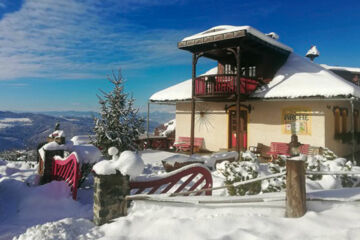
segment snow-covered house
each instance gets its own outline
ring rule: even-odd
[[[150,102],[176,104],[176,138],[183,136],[198,137],[204,138],[204,148],[213,151],[234,148],[238,150],[261,143],[269,146],[271,142],[290,142],[290,135],[295,132],[298,136],[300,142],[321,147],[328,147],[341,157],[357,150],[357,133],[360,129],[359,122],[359,108],[360,88],[352,82],[345,79],[334,71],[330,66],[321,66],[293,53],[291,48],[281,43],[272,35],[267,35],[249,26],[236,27],[232,26],[218,26],[184,39],[178,43],[178,48],[191,52],[193,56],[192,69],[192,78],[153,94],[150,98]],[[201,75],[197,76],[196,71],[197,60],[201,57],[205,57],[217,61],[218,66]]]

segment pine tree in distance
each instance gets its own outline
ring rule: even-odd
[[[124,91],[124,82],[120,69],[116,75],[113,71],[111,76],[106,77],[115,86],[111,92],[107,93],[101,90],[101,96],[97,95],[99,99],[100,108],[100,118],[94,117],[95,124],[94,129],[95,136],[92,139],[92,143],[101,149],[102,152],[106,157],[108,148],[115,147],[121,152],[125,150],[133,150],[137,149],[135,142],[142,130],[144,120],[138,116],[138,108],[134,108],[134,98],[126,93]]]

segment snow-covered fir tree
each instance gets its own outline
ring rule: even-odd
[[[113,72],[111,77],[108,76],[108,80],[114,85],[113,91],[107,93],[101,90],[102,96],[98,96],[101,107],[100,112],[100,117],[95,119],[95,124],[94,129],[95,135],[92,139],[93,144],[99,147],[104,155],[107,156],[107,149],[114,146],[120,151],[137,149],[135,141],[142,130],[144,121],[138,114],[138,108],[134,108],[134,98],[128,94],[124,92],[124,82],[120,69],[117,74],[117,75]]]

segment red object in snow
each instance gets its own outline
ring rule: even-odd
[[[66,159],[67,160],[57,160],[53,157],[52,176],[52,180],[63,181],[67,182],[71,187],[72,195],[73,199],[76,200],[77,196],[77,191],[79,180],[81,176],[81,174],[79,164],[77,160],[77,157],[75,153],[71,153]]]
[[[199,166],[199,164],[184,166],[184,170],[179,169],[172,175],[159,179],[147,181],[136,181],[130,182],[130,190],[137,189],[137,191],[133,194],[139,194],[143,193],[147,189],[151,189],[146,194],[154,194],[157,190],[162,189],[159,193],[166,193],[175,186],[175,184],[179,183],[183,177],[187,177],[185,181],[178,187],[176,189],[173,193],[178,193],[182,191],[193,191],[197,188],[203,183],[204,183],[200,189],[206,189],[212,187],[212,177],[210,171],[205,167]],[[212,195],[212,191],[210,190],[205,192],[205,195]],[[200,176],[200,178],[194,182],[191,180],[194,180],[196,176]],[[199,195],[202,193],[198,193],[195,195]]]

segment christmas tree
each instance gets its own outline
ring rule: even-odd
[[[102,96],[98,95],[100,107],[100,117],[94,119],[95,123],[94,129],[95,137],[92,138],[92,143],[101,149],[102,153],[107,157],[107,149],[111,147],[116,147],[120,152],[126,150],[136,150],[137,146],[135,142],[142,130],[144,120],[138,116],[138,108],[134,108],[134,98],[126,93],[124,91],[124,82],[120,69],[117,75],[113,72],[111,77],[107,78],[114,86],[113,90],[108,93],[101,91]]]

